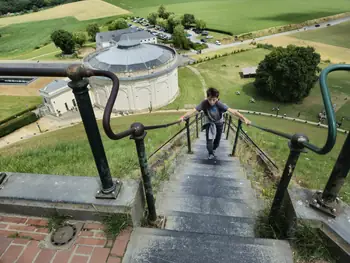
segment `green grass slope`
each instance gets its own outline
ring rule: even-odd
[[[33,106],[38,105],[42,102],[42,101],[41,97],[31,96],[10,96],[0,95],[0,120],[2,120],[13,115]]]
[[[5,148],[0,149],[0,166],[2,171],[66,175],[94,176],[98,175],[88,141],[82,123],[75,126],[47,133],[15,144]],[[99,120],[99,126],[110,167],[112,176],[120,178],[129,178],[133,170],[138,169],[138,162],[135,145],[135,141],[129,139],[128,137],[118,141],[113,141],[106,137]],[[142,115],[114,118],[111,122],[113,131],[118,132],[128,129],[133,122],[141,122],[146,125],[159,124],[171,122],[176,120],[180,117],[180,113],[159,114]],[[146,149],[148,155],[179,130],[182,126],[175,125],[169,128],[157,130],[149,131],[145,139]]]
[[[311,121],[318,121],[317,115],[323,108],[323,102],[318,82],[315,86],[308,97],[300,104],[292,103],[279,103],[259,95],[253,85],[254,79],[242,79],[239,74],[243,67],[256,66],[264,57],[269,51],[262,49],[256,49],[249,51],[240,53],[193,65],[200,71],[206,82],[207,86],[212,86],[218,88],[221,93],[221,100],[233,108],[273,113],[271,109],[279,105],[280,109],[280,114],[286,114],[291,117],[297,117],[298,113],[301,113],[300,118],[307,119]],[[349,113],[350,87],[349,89],[350,77],[350,72],[332,72],[329,76],[328,84],[331,92],[332,101],[336,106],[336,110],[337,120],[344,116],[350,117]],[[350,121],[344,121],[344,127],[350,130]],[[249,103],[250,98],[254,98],[257,103]],[[240,92],[240,96],[235,94],[236,90]],[[328,64],[321,64],[322,67],[326,67]],[[198,97],[203,96],[199,92]]]
[[[336,145],[332,151],[326,155],[319,155],[310,151],[302,154],[297,164],[293,179],[301,186],[313,189],[323,189],[326,184],[345,140],[346,136],[343,134],[338,133]],[[291,134],[298,133],[306,134],[309,138],[311,143],[315,144],[320,147],[322,147],[326,141],[327,129],[317,127],[285,120],[268,117],[247,115],[253,122],[263,127],[267,127]],[[270,157],[275,160],[282,172],[289,153],[288,141],[286,139],[264,132],[252,127],[244,127],[244,129],[263,150],[267,152]],[[340,195],[346,202],[350,203],[350,181],[346,180]]]

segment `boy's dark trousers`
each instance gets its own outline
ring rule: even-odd
[[[209,136],[209,130],[210,124],[206,124],[205,126],[206,132],[206,137],[207,149],[209,154],[213,154],[213,151],[217,149],[219,146],[223,130],[223,123],[216,123],[216,130],[217,128],[216,136],[214,140],[209,140],[208,134]]]

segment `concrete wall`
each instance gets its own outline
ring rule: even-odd
[[[58,111],[62,114],[66,112],[71,109],[74,108],[73,99],[75,100],[74,96],[71,90],[68,90],[64,92],[56,95],[50,96],[43,96],[44,105],[48,108],[50,113],[53,115],[59,116]],[[68,106],[68,110],[67,109]]]
[[[118,96],[115,103],[114,108],[115,111],[137,111],[146,110],[152,103],[152,107],[156,108],[164,106],[171,102],[175,98],[178,93],[179,88],[178,85],[178,71],[176,67],[169,72],[168,72],[154,78],[130,81],[121,80]],[[90,78],[90,83],[93,100],[96,106],[105,107],[112,88],[111,81],[106,79],[96,78]]]

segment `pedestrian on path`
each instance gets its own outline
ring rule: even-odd
[[[204,118],[202,130],[206,129],[206,141],[208,153],[208,159],[215,159],[215,151],[219,146],[223,129],[224,120],[223,115],[227,111],[233,115],[241,119],[245,124],[250,125],[250,121],[236,110],[230,108],[219,100],[219,91],[212,87],[207,90],[207,98],[204,100],[192,110],[188,112],[179,119],[183,121],[189,117],[196,112],[204,111]]]

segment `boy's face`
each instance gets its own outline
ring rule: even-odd
[[[211,106],[215,105],[218,100],[218,97],[207,97],[207,99],[209,103]]]

